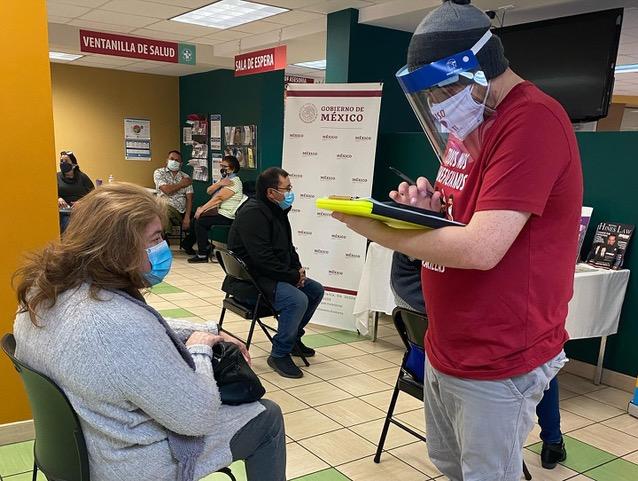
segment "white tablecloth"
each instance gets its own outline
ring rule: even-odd
[[[368,247],[366,258],[359,285],[353,311],[356,327],[362,335],[366,335],[368,331],[368,319],[371,311],[382,312],[390,315],[396,305],[390,287],[390,276],[393,251],[375,243],[371,243]]]
[[[617,333],[619,320],[630,272],[625,269],[616,271],[593,268],[587,265],[580,265],[579,269],[585,272],[575,272],[574,285],[574,294],[569,304],[569,311],[566,323],[566,327],[571,339],[588,338],[606,336]],[[396,305],[390,287],[390,275],[392,259],[392,251],[375,243],[370,243],[355,302],[354,313],[357,327],[362,334],[368,334],[368,321],[370,313],[374,311],[390,314]]]

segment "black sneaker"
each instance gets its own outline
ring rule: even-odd
[[[311,348],[304,345],[300,339],[295,344],[291,353],[292,356],[301,357],[302,353],[306,357],[313,357],[315,354],[315,350]]]
[[[267,360],[268,365],[271,367],[280,375],[287,378],[299,378],[303,377],[303,372],[294,363],[289,355],[283,357],[277,357],[269,356]]]
[[[207,256],[201,257],[199,255],[195,255],[194,257],[189,258],[187,262],[190,263],[206,263],[208,262],[208,258]]]
[[[561,443],[552,443],[552,444],[543,442],[541,454],[541,463],[543,468],[548,469],[554,469],[558,463],[566,460],[567,455],[564,443],[561,439]]]
[[[193,249],[192,245],[191,247],[187,247],[182,243],[180,243],[180,247],[186,254],[192,256],[194,256],[198,253]]]

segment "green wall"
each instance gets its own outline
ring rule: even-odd
[[[594,207],[593,215],[584,244],[584,253],[591,245],[596,225],[603,220],[638,225],[638,148],[638,132],[583,132],[576,134],[580,148],[584,179],[584,205]],[[625,259],[625,267],[632,270],[621,316],[618,334],[608,337],[604,367],[619,372],[633,376],[638,375],[638,358],[636,354],[638,343],[638,258],[636,242],[634,238]],[[438,162],[424,135],[420,133],[407,134],[387,134],[380,137],[377,158],[392,159],[393,165],[412,177],[423,175],[433,178],[438,168]],[[569,357],[595,364],[600,343],[599,339],[569,341],[566,348]],[[372,192],[377,199],[386,198],[388,191],[396,186],[398,180],[387,174],[387,164],[379,164],[377,172],[381,171],[384,175],[375,175]]]
[[[246,125],[253,124],[257,126],[258,170],[241,170],[240,177],[244,180],[255,180],[258,173],[268,167],[281,165],[283,142],[284,76],[283,70],[261,74],[235,78],[232,70],[217,70],[208,72],[181,77],[179,82],[180,104],[180,125],[184,126],[188,113],[222,114],[222,127],[229,125]],[[208,199],[205,190],[208,184],[203,182],[194,182],[195,194],[194,206],[200,205]],[[191,147],[182,145],[182,151],[185,161],[190,158]]]
[[[358,10],[348,9],[328,15],[326,82],[333,83],[384,82],[379,127],[379,133],[402,132],[413,132],[420,131],[419,125],[395,77],[395,73],[405,64],[407,50],[412,34],[387,28],[358,24]]]

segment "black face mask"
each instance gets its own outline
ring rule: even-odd
[[[66,162],[60,162],[60,169],[63,174],[70,172],[73,168],[74,167],[73,165]]]
[[[228,173],[227,169],[223,168],[221,168],[220,171],[220,173],[222,177],[226,177],[228,174]]]

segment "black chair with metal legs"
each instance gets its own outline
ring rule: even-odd
[[[387,413],[375,456],[374,461],[379,464],[390,424],[393,424],[426,443],[426,438],[410,427],[394,418],[393,415],[400,390],[418,399],[423,400],[423,382],[419,380],[419,376],[408,366],[408,357],[411,350],[417,348],[423,349],[423,341],[428,322],[427,318],[424,314],[398,307],[393,310],[392,316],[394,324],[406,348],[395,386]]]
[[[12,334],[5,334],[1,341],[2,350],[9,357],[22,380],[29,399],[35,429],[34,460],[32,480],[36,481],[38,469],[44,474],[48,481],[90,481],[88,453],[79,419],[67,397],[54,381],[41,373],[30,368],[15,358],[16,341]],[[228,476],[233,481],[237,481],[228,467],[218,471]]]
[[[411,369],[408,360],[411,349],[424,349],[424,339],[428,324],[428,320],[425,314],[400,307],[396,307],[392,314],[394,324],[406,349],[390,403],[374,459],[374,463],[379,463],[387,435],[388,430],[391,423],[408,432],[426,443],[426,438],[401,422],[393,418],[393,414],[400,390],[418,399],[423,401],[423,381],[419,380],[420,376]],[[523,463],[523,473],[526,480],[530,481],[532,477],[524,461]]]
[[[272,344],[272,333],[278,332],[275,328],[264,323],[261,318],[266,317],[273,317],[278,320],[278,314],[273,306],[257,283],[248,271],[244,262],[231,251],[221,248],[217,248],[215,252],[217,259],[225,274],[237,280],[249,283],[253,286],[257,295],[254,303],[249,303],[241,301],[227,293],[223,301],[222,309],[218,323],[220,329],[245,343],[248,349],[250,347],[256,324],[260,327]],[[235,335],[223,328],[223,323],[226,311],[227,309],[243,318],[251,321],[250,329],[246,340],[241,339]],[[310,365],[305,356],[300,356],[306,367]]]

